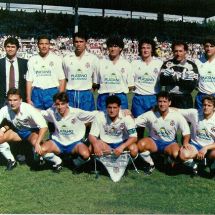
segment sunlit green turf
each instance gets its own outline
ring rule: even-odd
[[[176,176],[169,176],[157,170],[155,170],[151,176],[145,176],[143,172],[137,173],[133,170],[128,170],[128,175],[124,176],[120,182],[116,183],[112,182],[109,177],[102,175],[96,179],[94,174],[87,173],[73,174],[72,171],[66,168],[59,174],[55,174],[51,170],[35,171],[30,171],[28,166],[24,165],[18,167],[11,172],[5,172],[4,167],[0,167],[0,183],[1,187],[0,198],[0,213],[177,213],[186,214],[184,213],[194,214],[198,213],[203,214],[209,213],[211,214],[215,213],[213,202],[215,198],[215,180],[202,178],[192,178],[188,175],[180,174]]]

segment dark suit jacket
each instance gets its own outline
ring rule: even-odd
[[[21,93],[24,102],[26,99],[26,81],[27,63],[27,59],[17,58],[18,63],[19,75],[19,87],[18,87]],[[6,58],[5,57],[1,59],[0,60],[0,108],[4,105],[6,97],[7,92],[6,91]]]

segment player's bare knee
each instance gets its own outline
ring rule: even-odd
[[[84,151],[83,149],[81,153],[80,153],[83,158],[84,159],[88,159],[90,156],[90,151],[86,149],[84,149]]]
[[[178,157],[179,153],[177,152],[173,152],[173,155],[172,156],[176,159]]]
[[[136,145],[133,146],[129,148],[131,156],[134,157],[136,157],[138,153],[138,149]]]
[[[133,145],[129,147],[130,153],[132,157],[136,157],[138,153],[138,148],[136,144],[133,144]]]
[[[175,160],[179,155],[179,151],[175,150],[177,151],[172,151],[171,153],[167,153],[170,154]]]
[[[146,146],[146,142],[142,139],[138,141],[137,146],[139,151],[141,152],[145,150]]]

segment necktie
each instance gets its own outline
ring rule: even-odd
[[[15,86],[15,73],[13,63],[15,61],[11,60],[10,61],[11,65],[10,65],[9,80],[9,89],[12,88],[16,87]]]

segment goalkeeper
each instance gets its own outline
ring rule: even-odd
[[[191,95],[192,91],[196,88],[198,81],[199,74],[198,73],[198,69],[195,63],[185,58],[188,51],[188,46],[186,43],[182,42],[174,42],[172,45],[173,57],[174,58],[167,61],[163,64],[161,68],[160,83],[163,86],[165,86],[165,90],[169,92],[171,97],[172,102],[171,106],[185,109],[189,108],[193,108],[193,100]]]

